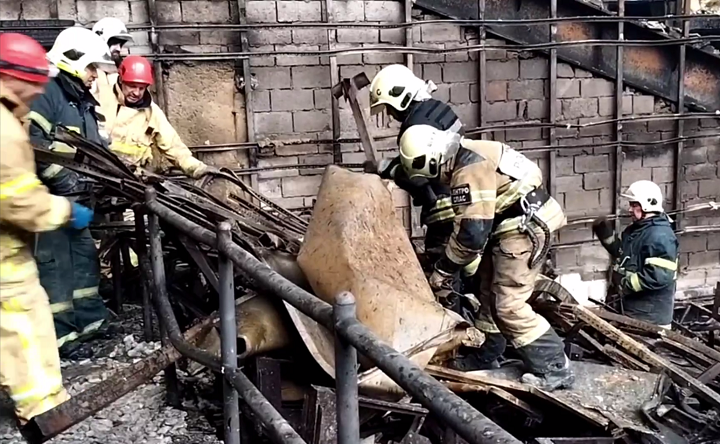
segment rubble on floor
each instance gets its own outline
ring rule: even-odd
[[[215,429],[205,418],[206,407],[196,400],[186,399],[180,409],[167,406],[165,383],[162,374],[158,374],[145,384],[84,421],[48,442],[54,444],[219,444]],[[115,338],[105,341],[96,340],[89,344],[94,353],[94,358],[81,361],[61,361],[65,387],[71,395],[76,395],[111,376],[116,372],[149,355],[161,347],[159,342],[143,342],[139,308],[126,304],[124,313],[117,322],[120,332]],[[25,444],[26,440],[17,432],[10,399],[4,396],[0,400],[0,441],[4,444]],[[211,381],[206,377],[205,385],[212,385]]]

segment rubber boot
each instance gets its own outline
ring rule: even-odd
[[[92,358],[94,355],[92,348],[88,345],[76,340],[65,344],[59,349],[59,355],[62,359],[67,360],[76,361],[80,361]]]
[[[545,391],[553,391],[562,388],[571,388],[575,381],[575,377],[570,365],[570,360],[566,357],[566,363],[561,367],[544,374],[538,375],[531,373],[524,374],[521,378],[521,382],[535,387]]]
[[[574,382],[575,378],[570,366],[569,358],[565,354],[562,340],[553,329],[549,328],[544,334],[530,344],[516,349],[529,372],[522,376],[521,381],[525,383],[547,391],[551,391],[561,388],[570,388]]]

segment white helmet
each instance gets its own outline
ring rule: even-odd
[[[626,192],[621,194],[622,197],[626,198],[631,202],[635,202],[639,203],[643,211],[647,213],[652,212],[664,212],[663,205],[663,197],[660,187],[652,181],[644,180],[640,180],[631,184]]]
[[[373,79],[370,86],[370,98],[371,114],[377,114],[382,111],[384,106],[388,105],[398,111],[404,111],[414,99],[430,99],[430,93],[438,88],[431,82],[426,82],[414,75],[413,71],[403,65],[395,64],[383,68]]]
[[[457,151],[461,138],[460,134],[450,130],[444,131],[429,125],[411,125],[402,135],[400,141],[400,153],[401,163],[410,178],[417,177],[433,178],[438,176],[441,166],[448,162]]]
[[[76,77],[84,79],[86,75],[85,68],[94,63],[98,69],[108,72],[114,72],[117,68],[112,60],[108,46],[102,38],[88,29],[81,27],[71,27],[62,31],[57,37],[47,57],[58,69]]]
[[[125,24],[119,19],[112,17],[106,17],[96,22],[91,31],[103,38],[106,43],[112,38],[114,38],[125,41],[133,41],[133,37],[129,33]]]

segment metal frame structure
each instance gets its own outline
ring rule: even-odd
[[[339,294],[334,307],[288,281],[240,247],[229,238],[229,224],[220,223],[216,234],[191,222],[157,200],[157,192],[149,187],[146,191],[146,208],[151,214],[150,246],[154,285],[153,300],[161,324],[173,346],[183,355],[223,374],[227,384],[224,391],[224,405],[226,442],[238,443],[236,395],[243,400],[276,443],[305,443],[297,433],[238,368],[232,343],[236,341],[235,318],[232,265],[253,281],[257,288],[283,300],[336,334],[336,378],[338,442],[344,444],[359,443],[358,391],[357,386],[357,351],[359,351],[430,411],[471,444],[499,443],[516,444],[521,443],[403,355],[384,343],[355,317],[355,298],[349,293]],[[165,282],[164,270],[160,234],[156,229],[158,219],[198,242],[217,248],[221,262],[220,273],[221,303],[220,313],[222,362],[210,354],[193,346],[183,338],[169,302]]]

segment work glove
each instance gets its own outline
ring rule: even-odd
[[[210,165],[205,165],[205,167],[197,169],[193,174],[193,179],[198,179],[204,176],[209,175],[216,175],[221,173],[220,169],[217,167]]]
[[[88,227],[94,216],[94,211],[91,209],[75,202],[71,202],[71,217],[69,221],[69,226],[76,230],[82,230]]]
[[[453,288],[453,283],[455,278],[454,274],[439,269],[436,264],[433,269],[432,273],[428,279],[428,282],[438,302],[447,307],[454,305],[454,300],[457,295]]]
[[[399,157],[395,157],[397,158],[389,159],[383,158],[377,163],[371,160],[363,161],[363,172],[370,174],[375,174],[379,175],[383,179],[394,179],[394,171],[396,167],[400,167],[400,161]]]
[[[614,227],[612,222],[607,220],[605,217],[600,217],[593,222],[592,227],[593,232],[599,240],[603,241],[610,238],[614,237]]]
[[[623,281],[626,275],[626,270],[617,266],[614,266],[611,275],[611,283],[617,287],[615,288],[622,289]]]
[[[437,196],[435,193],[429,180],[425,178],[419,177],[409,178],[404,169],[398,168],[394,176],[395,183],[412,197],[414,206],[434,206],[437,201]]]

